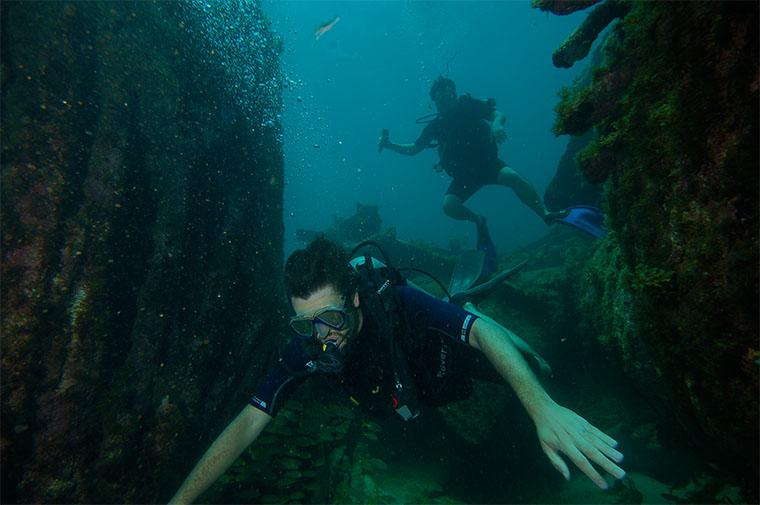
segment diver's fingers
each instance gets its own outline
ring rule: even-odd
[[[614,463],[622,461],[623,457],[622,453],[614,449],[595,433],[587,427],[582,430],[582,436],[575,437],[575,449],[583,453],[586,457],[586,463],[590,461],[597,464],[605,471],[617,479],[625,478],[626,472]],[[597,476],[601,477],[595,470],[593,476],[586,473],[594,482],[600,485],[596,480]],[[605,481],[604,487],[600,486],[605,490],[607,485]],[[579,465],[579,468],[583,469],[583,467]]]
[[[618,446],[618,442],[614,439],[599,429],[592,425],[593,424],[588,423],[586,427],[587,430],[603,441],[608,445],[613,448]],[[621,459],[615,461],[622,461],[622,453],[621,455]]]
[[[606,490],[608,486],[607,482],[591,464],[583,453],[574,445],[568,443],[568,446],[563,450],[570,460],[601,489]],[[593,450],[588,445],[584,451],[584,452]],[[600,459],[607,459],[602,457],[600,454]]]
[[[556,450],[550,447],[545,443],[541,441],[541,446],[544,452],[552,464],[559,473],[567,480],[569,480],[570,476],[569,470],[566,464],[557,452]]]
[[[603,454],[608,458],[617,463],[621,463],[624,459],[624,455],[613,447],[608,444],[602,439],[595,437],[593,433],[591,436],[592,440],[592,444]]]
[[[577,444],[588,458],[598,465],[615,478],[620,479],[625,478],[626,472],[615,464],[623,461],[623,454],[612,447],[589,430],[586,431],[586,440],[591,444],[591,448],[585,444]]]
[[[617,479],[621,479],[626,476],[626,472],[614,463],[615,459],[613,454],[609,454],[605,451],[611,451],[620,455],[622,460],[622,455],[605,444],[599,443],[592,448],[586,448],[582,450],[589,459],[598,465],[605,471]]]

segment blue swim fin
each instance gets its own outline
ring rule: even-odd
[[[562,216],[555,221],[569,225],[592,235],[597,238],[604,237],[607,233],[603,226],[604,216],[602,211],[596,207],[579,205],[569,207],[562,212]]]

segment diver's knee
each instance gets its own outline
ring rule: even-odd
[[[442,209],[445,214],[451,217],[457,217],[461,212],[463,204],[458,198],[451,195],[446,195],[443,202]]]
[[[508,186],[512,186],[521,181],[521,177],[518,173],[508,166],[504,166],[499,172],[498,176],[498,180],[500,184]]]

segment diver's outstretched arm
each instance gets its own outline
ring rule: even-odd
[[[478,318],[473,324],[470,334],[470,345],[482,351],[485,356],[512,388],[535,424],[540,445],[553,466],[567,479],[571,476],[568,467],[561,455],[569,459],[600,488],[606,489],[609,485],[592,464],[597,464],[602,469],[616,478],[622,479],[626,474],[617,464],[623,461],[623,455],[615,449],[617,442],[576,413],[554,402],[535,377],[515,345],[511,337],[504,327],[488,319]]]
[[[387,148],[397,153],[409,156],[413,156],[417,154],[424,149],[413,143],[409,144],[396,144],[389,141],[382,147]]]
[[[259,435],[265,426],[271,421],[273,417],[248,404],[241,412],[216,439],[193,469],[169,503],[174,504],[190,504],[215,481]]]
[[[545,376],[550,377],[553,375],[552,369],[548,363],[532,346],[506,327],[499,325],[507,333],[517,349],[523,354],[534,359],[537,363],[541,371]],[[471,302],[467,302],[463,306],[464,309],[495,324],[500,324],[477,309]]]
[[[388,131],[383,129],[383,133],[378,142],[378,151],[381,151],[386,148],[403,155],[413,156],[424,150],[424,148],[414,143],[408,144],[397,144],[389,140]]]

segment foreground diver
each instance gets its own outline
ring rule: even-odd
[[[446,192],[443,204],[443,212],[453,219],[471,221],[477,224],[482,218],[463,204],[485,185],[496,184],[511,188],[524,205],[530,208],[548,225],[561,218],[561,214],[548,211],[534,188],[523,178],[498,157],[498,145],[506,139],[504,127],[505,118],[495,107],[495,100],[477,100],[468,94],[457,97],[455,81],[439,75],[430,89],[430,95],[438,111],[437,116],[427,124],[415,142],[411,144],[396,144],[389,139],[388,131],[384,129],[378,145],[380,151],[386,148],[401,154],[413,156],[430,147],[438,147],[439,159],[436,170],[445,170],[453,179]]]
[[[511,387],[534,422],[540,445],[553,466],[568,480],[571,473],[561,454],[570,460],[600,488],[607,489],[607,484],[592,463],[617,478],[625,477],[625,472],[617,465],[624,457],[616,448],[617,442],[574,412],[555,403],[542,387],[513,341],[513,333],[489,318],[434,298],[407,284],[397,271],[366,255],[351,259],[343,249],[323,237],[318,237],[305,248],[294,252],[285,263],[285,289],[295,313],[290,322],[294,337],[283,352],[279,364],[262,383],[250,402],[213,443],[193,469],[170,503],[190,503],[211,485],[260,434],[296,386],[314,373],[332,374],[354,400],[369,411],[377,414],[400,415],[405,421],[417,417],[422,406],[435,406],[462,399],[468,395],[471,387],[470,377],[477,374],[467,359],[468,353],[484,357]]]

